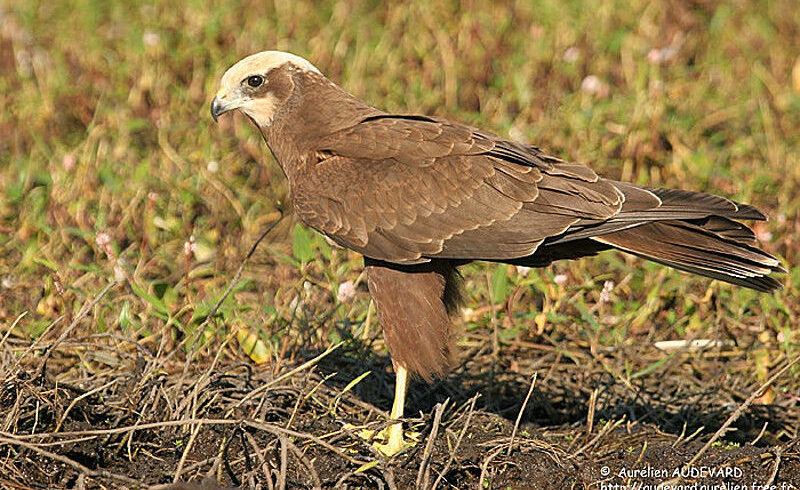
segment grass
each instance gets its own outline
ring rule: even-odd
[[[553,347],[563,359],[631,387],[643,379],[713,378],[744,392],[766,380],[780,362],[800,355],[800,192],[800,12],[793,1],[737,2],[410,2],[401,7],[356,0],[318,5],[314,2],[188,2],[182,9],[162,0],[147,2],[0,2],[0,229],[0,324],[17,356],[33,341],[53,341],[112,279],[119,281],[75,327],[72,336],[107,334],[131,338],[150,351],[176,353],[173,359],[263,361],[275,372],[341,340],[363,343],[370,354],[385,360],[386,351],[374,322],[367,322],[369,303],[357,254],[335,249],[289,216],[268,236],[244,271],[244,277],[212,320],[199,330],[255,239],[278,215],[278,202],[290,209],[287,184],[259,137],[243,118],[224,118],[218,127],[209,116],[209,104],[223,70],[243,56],[264,49],[288,50],[308,58],[333,80],[362,99],[390,111],[443,115],[541,146],[562,157],[586,162],[603,175],[644,184],[708,191],[756,205],[772,218],[755,226],[763,248],[781,257],[788,270],[783,291],[764,295],[672,271],[613,253],[530,271],[483,263],[464,267],[467,304],[460,343],[464,351],[492,358],[491,373],[519,373],[523,380],[546,365],[533,345]],[[59,354],[57,379],[84,376],[94,380],[117,365],[90,350],[73,348]],[[735,346],[708,353],[660,353],[651,344],[665,339],[733,339]],[[775,386],[776,403],[796,409],[799,371],[796,366]],[[341,283],[355,283],[356,296],[337,299]],[[796,427],[773,433],[776,441],[796,437]],[[481,401],[499,413],[519,410]],[[578,407],[567,421],[586,416]],[[94,341],[117,345],[108,336]]]

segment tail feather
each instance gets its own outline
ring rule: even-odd
[[[676,189],[647,188],[626,183],[613,182],[614,186],[626,197],[618,214],[606,220],[590,219],[582,220],[558,236],[546,239],[534,255],[515,260],[520,264],[544,264],[563,258],[591,255],[607,248],[615,248],[681,270],[762,291],[769,291],[783,286],[768,275],[775,272],[786,272],[776,258],[754,246],[756,237],[751,229],[736,220],[767,220],[766,216],[754,207],[714,195]]]
[[[661,222],[650,222],[637,227],[619,231],[592,238],[594,240],[647,259],[681,270],[762,291],[768,291],[780,288],[782,284],[767,275],[776,272],[785,272],[778,260],[765,252],[734,238],[723,235],[688,222],[670,220]]]
[[[677,189],[653,188],[645,188],[660,198],[663,205],[658,209],[664,212],[686,210],[699,211],[725,217],[749,220],[766,220],[767,216],[754,207],[749,205],[736,202],[723,197],[711,194]]]
[[[751,244],[755,243],[756,239],[755,233],[749,228],[743,224],[729,219],[717,216],[711,216],[706,218],[697,220],[686,220],[689,222],[724,237],[740,242]]]

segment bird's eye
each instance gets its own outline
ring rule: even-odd
[[[256,88],[260,86],[264,83],[264,80],[262,76],[256,75],[252,75],[254,76],[250,76],[246,79],[246,83],[251,87]]]

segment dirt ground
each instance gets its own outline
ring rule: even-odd
[[[297,362],[268,368],[200,356],[188,362],[128,341],[128,350],[116,339],[100,335],[91,338],[28,346],[19,363],[7,354],[23,346],[5,338],[0,406],[4,430],[0,435],[0,486],[7,488],[334,488],[597,488],[656,488],[658,483],[672,482],[675,488],[729,489],[794,488],[800,484],[800,446],[795,435],[800,419],[793,397],[775,396],[775,389],[744,385],[744,377],[730,374],[735,360],[725,359],[720,352],[684,352],[675,357],[666,375],[654,373],[636,378],[636,384],[625,385],[615,375],[615,360],[649,354],[627,350],[592,357],[590,350],[571,345],[565,355],[533,344],[496,359],[485,346],[463,352],[453,375],[432,385],[413,382],[406,420],[420,442],[389,462],[372,448],[363,431],[384,428],[393,380],[387,359],[373,356],[365,343],[353,338],[328,351],[296,351]],[[84,376],[82,365],[104,364],[98,376]],[[785,362],[771,368],[778,384],[785,373]],[[537,373],[532,391],[528,373]],[[366,371],[370,373],[356,383],[350,382]]]

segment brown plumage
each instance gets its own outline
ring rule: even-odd
[[[477,259],[541,267],[555,260],[577,258],[613,248],[686,271],[762,291],[777,289],[781,284],[768,274],[784,271],[777,259],[754,247],[754,233],[736,220],[762,220],[766,217],[755,208],[712,195],[688,191],[650,188],[601,178],[587,166],[553,157],[537,147],[519,144],[477,129],[431,116],[388,114],[360,101],[331,82],[306,60],[286,53],[263,52],[244,59],[227,71],[212,105],[213,116],[238,108],[257,125],[288,179],[295,211],[301,221],[343,246],[361,253],[366,257],[368,284],[395,364],[425,378],[445,374],[451,354],[452,329],[448,314],[453,312],[458,265]]]
[[[460,278],[454,264],[450,261],[437,260],[415,265],[396,265],[365,258],[367,283],[371,296],[379,298],[378,319],[383,328],[385,338],[395,363],[406,366],[410,372],[416,373],[430,381],[432,376],[445,376],[453,354],[452,343],[453,334],[450,317],[462,303],[459,290]]]

